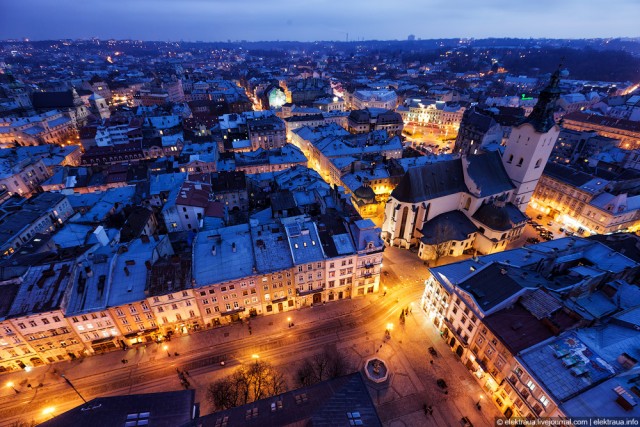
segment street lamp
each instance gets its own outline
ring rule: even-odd
[[[256,365],[258,364],[258,360],[260,356],[257,354],[252,354],[252,356],[251,356],[255,361]]]
[[[287,317],[288,325],[289,328],[292,327],[292,321],[291,317]]]
[[[29,372],[33,369],[32,368],[31,366],[27,366],[24,368],[25,372],[29,373],[27,372]]]
[[[167,353],[168,357],[170,357],[170,354],[168,350],[168,346],[166,345],[164,345],[163,348]]]
[[[83,401],[84,403],[88,403],[87,402],[84,398],[79,392],[68,378],[63,374],[60,376],[66,381],[68,385],[72,387],[72,388],[78,395]]]
[[[478,402],[476,404],[477,409],[480,410],[481,408],[481,402],[484,396],[480,394]]]
[[[10,381],[8,382],[7,382],[6,386],[13,389],[16,394],[18,394],[21,392],[14,387],[14,383]]]

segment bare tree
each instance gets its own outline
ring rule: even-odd
[[[345,356],[341,353],[334,349],[325,349],[323,352],[315,354],[309,358],[305,359],[296,372],[296,381],[299,386],[306,386],[344,375],[352,370],[348,365]]]
[[[208,387],[207,395],[207,399],[212,403],[216,410],[222,410],[242,405],[285,392],[287,388],[286,380],[283,374],[267,362],[261,361],[257,361],[247,366],[240,366],[230,375],[214,382]]]

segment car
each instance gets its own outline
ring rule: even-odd
[[[567,230],[564,232],[566,236],[573,236],[575,233],[572,231]]]
[[[562,233],[563,232],[566,230],[562,227],[561,227],[557,230]]]
[[[469,419],[469,418],[465,416],[466,417],[462,417],[460,422],[463,427],[473,427],[473,425]]]
[[[526,239],[526,242],[531,244],[535,244],[540,242],[540,239],[533,237],[531,237]]]
[[[538,215],[537,215],[536,219],[540,220],[544,217],[542,216],[544,215],[540,214]]]

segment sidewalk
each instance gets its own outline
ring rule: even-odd
[[[160,358],[174,358],[176,353],[183,355],[209,347],[213,350],[216,345],[250,337],[260,338],[286,331],[288,327],[289,316],[295,327],[308,326],[321,319],[334,318],[362,309],[380,296],[376,294],[353,300],[347,299],[266,316],[259,316],[251,319],[252,334],[249,334],[247,321],[239,322],[182,336],[174,336],[169,342],[141,344],[124,351],[116,350],[110,352],[33,368],[30,372],[23,371],[4,374],[1,379],[5,382],[13,382],[18,390],[27,389],[27,383],[35,387],[39,384],[46,385],[63,381],[59,374],[65,374],[71,379],[106,373],[123,366],[122,359],[128,360],[127,366],[134,364],[140,364]],[[0,391],[0,396],[9,395],[15,393],[10,388],[4,387]],[[165,344],[169,349],[164,350]]]

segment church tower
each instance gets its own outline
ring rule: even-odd
[[[559,83],[559,68],[552,76],[549,84],[541,92],[532,113],[519,124],[514,126],[507,142],[502,159],[505,170],[516,187],[512,201],[523,213],[526,209],[560,132],[560,127],[554,122],[554,109],[560,94]]]

